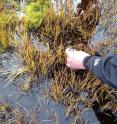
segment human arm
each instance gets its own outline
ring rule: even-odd
[[[117,89],[117,55],[108,56],[108,57],[91,56],[88,54],[82,51],[71,51],[68,49],[66,50],[67,58],[67,66],[73,69],[90,69],[93,74],[98,78],[108,85],[109,85],[114,88]]]
[[[91,56],[84,58],[83,62],[83,66],[84,65],[86,69],[90,69],[94,75],[108,85],[116,89],[117,89],[117,55],[110,55],[112,56],[103,57],[95,56]]]

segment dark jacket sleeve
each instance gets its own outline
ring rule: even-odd
[[[94,75],[108,85],[116,89],[117,89],[117,55],[111,55],[113,56],[104,57],[94,56],[90,56],[85,58],[83,63],[86,68],[91,70]]]

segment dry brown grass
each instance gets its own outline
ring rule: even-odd
[[[116,91],[106,85],[102,84],[102,82],[95,78],[90,72],[91,71],[74,71],[67,68],[65,64],[66,62],[66,56],[64,52],[66,47],[71,46],[79,50],[83,50],[89,52],[90,54],[94,54],[94,50],[90,49],[89,46],[88,42],[95,30],[96,26],[96,22],[98,22],[99,16],[100,14],[98,6],[95,11],[93,8],[92,10],[91,5],[84,12],[84,14],[81,13],[81,11],[75,16],[71,18],[66,13],[66,20],[64,20],[64,14],[61,10],[61,14],[56,16],[53,19],[51,12],[51,8],[49,12],[48,11],[48,16],[41,26],[38,31],[39,36],[42,42],[46,42],[49,43],[49,51],[44,53],[43,53],[38,50],[34,48],[29,38],[25,37],[23,41],[21,46],[20,47],[19,51],[23,58],[26,65],[28,65],[33,75],[37,77],[41,74],[43,74],[50,78],[53,78],[53,84],[52,84],[50,96],[52,96],[54,99],[56,101],[72,108],[79,102],[81,102],[85,104],[89,107],[91,107],[96,100],[99,103],[101,108],[106,109],[110,108],[110,106],[113,111],[117,111],[116,97]],[[80,93],[84,92],[88,94],[86,98],[82,97]],[[63,29],[63,25],[64,23],[64,27]]]
[[[2,46],[2,47],[6,49],[8,46],[12,44],[14,31],[17,24],[17,17],[15,12],[15,8],[12,2],[10,3],[9,1],[6,5],[6,2],[2,0],[1,2],[0,0],[0,43]]]
[[[69,117],[71,113],[75,112],[78,117],[80,111],[76,106],[79,102],[84,104],[88,107],[91,107],[96,100],[99,103],[102,110],[110,109],[114,112],[117,112],[117,92],[113,89],[106,85],[102,84],[102,82],[94,77],[89,71],[80,71],[82,70],[77,71],[71,70],[66,67],[66,56],[64,52],[66,48],[70,46],[77,49],[77,50],[81,50],[86,51],[91,54],[94,54],[95,51],[89,48],[89,44],[88,43],[90,39],[95,31],[96,23],[98,22],[100,14],[98,6],[96,6],[96,9],[93,9],[90,3],[86,9],[86,7],[80,8],[74,16],[72,12],[72,7],[69,10],[69,6],[72,6],[71,1],[70,0],[66,9],[62,8],[58,16],[53,13],[52,7],[48,12],[48,17],[43,22],[37,32],[42,43],[49,43],[49,49],[47,52],[43,52],[35,48],[32,43],[28,34],[25,26],[26,20],[22,20],[23,25],[22,26],[22,31],[20,32],[21,38],[21,43],[19,47],[19,52],[22,56],[24,63],[29,67],[25,71],[30,71],[31,75],[31,78],[25,82],[23,86],[21,87],[24,92],[28,92],[26,91],[29,90],[31,84],[29,82],[39,76],[44,75],[48,77],[53,79],[52,87],[51,88],[51,92],[48,93],[50,97],[51,97],[57,102],[63,104],[69,108],[66,111],[66,116]],[[116,38],[116,26],[112,25],[114,20],[116,23],[116,18],[114,18],[116,14],[116,0],[105,0],[103,6],[105,10],[101,19],[102,23],[109,33],[109,40],[108,44],[112,45],[112,39]],[[17,124],[28,123],[28,118],[25,113],[21,113],[21,112],[15,109],[11,110],[10,106],[6,103],[0,106],[0,110],[6,112],[6,114],[10,110],[14,117],[16,117],[12,121]],[[11,35],[11,29],[9,29],[8,32],[0,32],[0,38],[2,38],[7,47],[8,40]],[[20,70],[15,74],[11,75],[12,80],[19,75],[24,72],[24,70]],[[33,123],[35,124],[39,122],[35,114]],[[86,97],[82,96],[81,93],[87,93]],[[85,8],[83,13],[81,12],[83,8]],[[6,26],[5,28],[7,28],[7,24]],[[116,39],[114,42],[116,43]]]

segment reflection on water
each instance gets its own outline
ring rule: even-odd
[[[30,117],[30,119],[33,118],[32,113],[35,112],[38,116],[39,120],[41,124],[71,124],[71,119],[66,118],[64,111],[65,110],[65,106],[58,104],[55,102],[50,98],[45,95],[46,90],[48,89],[48,92],[51,86],[52,82],[52,81],[43,77],[43,76],[39,78],[38,83],[33,82],[33,84],[35,84],[28,93],[22,91],[20,86],[25,83],[30,76],[31,75],[27,73],[23,75],[21,75],[13,80],[12,81],[10,77],[12,73],[16,73],[18,69],[19,68],[26,67],[22,64],[22,60],[18,54],[14,52],[15,53],[5,53],[1,54],[0,59],[0,90],[1,98],[6,99],[9,104],[14,108],[16,108],[20,110],[22,113],[22,111],[26,113],[26,115]],[[87,111],[84,111],[86,108],[84,105],[78,104],[78,108],[82,111],[83,111],[85,112],[81,113],[81,117],[80,119],[84,121],[84,124],[94,124],[92,123],[100,124],[100,123],[96,117],[94,112],[93,109],[87,109]],[[87,97],[87,93],[81,93],[82,97]],[[81,124],[80,121],[79,119],[79,124]]]
[[[22,62],[20,56],[19,57],[17,53],[10,54],[12,53],[5,53],[0,56],[0,74],[0,90],[1,98],[7,99],[8,103],[13,107],[17,107],[19,109],[24,111],[30,118],[31,114],[30,116],[31,111],[37,111],[39,118],[39,122],[40,120],[41,124],[70,124],[70,120],[68,119],[67,121],[65,118],[64,110],[64,106],[56,104],[54,101],[46,97],[44,93],[46,88],[51,84],[50,81],[45,79],[44,77],[40,78],[39,83],[38,85],[33,86],[30,92],[26,93],[21,91],[20,86],[19,88],[20,84],[21,84],[25,82],[29,75],[27,74],[21,76],[12,81],[10,80],[11,79],[7,80],[10,75],[10,73],[12,70],[16,71],[18,67],[19,68],[23,67]]]
[[[51,82],[45,79],[46,78],[39,79],[40,85],[33,86],[33,87],[29,93],[26,93],[22,92],[18,86],[19,85],[25,82],[28,77],[28,75],[24,75],[13,81],[12,82],[8,80],[8,81],[3,79],[5,78],[6,80],[7,76],[8,75],[3,75],[3,78],[1,75],[0,80],[1,84],[0,89],[0,93],[2,97],[7,98],[8,101],[12,106],[17,107],[24,110],[27,114],[31,116],[29,111],[33,111],[37,110],[38,112],[38,116],[41,124],[70,124],[70,119],[66,119],[64,112],[64,106],[56,104],[54,101],[46,97],[44,93],[45,89],[51,85]],[[8,53],[6,53],[6,58],[2,57],[2,58],[4,61],[4,63],[2,63],[2,67],[0,68],[2,71],[14,69],[14,70],[18,67],[22,67],[21,57],[20,60],[15,54],[11,55],[8,55]],[[85,123],[86,124],[100,124],[100,123],[97,119],[93,110],[94,109],[89,109],[89,111],[85,111],[87,112],[81,114],[84,119],[86,120]],[[32,35],[31,38],[31,40],[36,49],[38,49],[44,52],[49,51],[48,44],[46,44],[40,43],[38,38]],[[92,44],[96,45],[97,42],[108,39],[108,34],[104,32],[104,30],[97,32],[94,36],[92,40]],[[20,12],[17,12],[17,14],[20,20],[25,15],[22,11],[26,4],[24,0],[20,2],[21,10]],[[20,41],[20,35],[19,37],[17,33],[15,33],[14,36],[17,41]],[[85,109],[85,107],[83,106],[78,106],[79,108],[81,107],[81,109]],[[77,2],[79,2],[80,1],[76,0],[74,4],[75,6]]]
[[[99,25],[98,27],[97,25],[96,30],[96,31],[91,41],[91,44],[95,45],[94,46],[98,44],[98,43],[102,43],[103,40],[103,42],[107,40],[108,40],[108,34],[103,27],[101,30]]]
[[[91,40],[91,48],[93,45],[93,48],[96,48],[96,52],[100,54],[101,55],[106,56],[110,55],[115,54],[116,45],[115,42],[114,44],[115,40],[112,40],[112,39],[109,35],[107,31],[106,32],[105,28],[102,28],[99,24],[96,28],[96,31],[94,35]],[[109,45],[109,41],[111,41],[111,42]]]

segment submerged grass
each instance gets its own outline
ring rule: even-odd
[[[94,54],[94,50],[89,48],[89,46],[88,42],[92,36],[95,31],[96,26],[99,20],[100,15],[100,11],[98,7],[98,4],[95,5],[95,8],[93,8],[92,4],[91,0],[87,5],[86,9],[84,11],[83,8],[82,3],[78,9],[77,7],[77,12],[73,17],[69,17],[69,12],[68,14],[66,9],[66,14],[63,8],[59,14],[52,16],[53,14],[52,8],[48,11],[48,15],[45,21],[44,19],[41,25],[36,31],[42,43],[48,43],[49,45],[49,50],[46,52],[42,52],[39,50],[35,49],[30,39],[31,38],[26,38],[22,43],[22,45],[19,50],[24,60],[24,63],[29,66],[30,69],[34,76],[38,77],[41,74],[43,74],[50,78],[53,78],[53,84],[52,84],[50,96],[52,96],[54,100],[65,105],[65,106],[70,107],[73,109],[76,104],[81,103],[85,104],[89,107],[91,107],[95,101],[97,101],[102,109],[106,109],[110,108],[110,103],[112,103],[111,109],[114,111],[117,111],[116,102],[116,91],[113,89],[105,85],[99,80],[94,77],[90,72],[91,71],[80,71],[82,70],[77,71],[71,70],[65,66],[66,56],[64,52],[67,47],[70,46],[77,49],[77,50],[81,50],[86,51],[91,54]],[[82,93],[87,94],[86,96],[83,96]],[[64,17],[65,15],[65,19],[64,21]],[[77,107],[77,111],[79,111],[78,109]],[[74,111],[69,111],[72,112]]]
[[[31,78],[30,80],[36,77],[37,79],[40,75],[44,75],[48,77],[54,79],[51,88],[51,92],[48,93],[53,99],[59,103],[63,104],[68,107],[68,111],[65,112],[68,117],[73,111],[77,115],[80,110],[76,107],[78,103],[84,104],[88,107],[91,107],[96,100],[100,104],[100,108],[104,109],[110,109],[110,107],[113,112],[117,112],[117,104],[116,97],[117,99],[116,91],[108,86],[103,84],[100,80],[96,79],[91,73],[90,71],[72,70],[66,67],[66,60],[65,49],[70,46],[78,50],[82,50],[87,52],[93,55],[95,51],[89,47],[89,43],[88,43],[90,39],[94,33],[98,22],[100,17],[100,10],[97,3],[95,6],[91,4],[95,1],[90,1],[85,5],[82,0],[82,3],[78,5],[77,11],[75,14],[71,13],[71,8],[61,8],[60,12],[57,15],[52,8],[49,9],[46,20],[43,20],[39,28],[35,28],[33,33],[37,34],[40,40],[43,44],[47,43],[49,46],[48,51],[43,52],[39,49],[35,48],[31,39],[30,34],[27,30],[24,23],[25,19],[23,17],[22,24],[22,32],[18,34],[20,34],[21,40],[21,44],[17,45],[18,50],[22,57],[24,62],[28,67],[31,73]],[[29,87],[29,83],[25,83],[25,84],[22,88],[27,91]],[[68,6],[73,4],[67,3]]]
[[[39,121],[38,114],[37,116],[36,112],[31,113],[30,111],[30,116],[28,115],[29,113],[28,111],[23,111],[20,109],[13,107],[9,104],[8,105],[7,101],[2,101],[0,104],[0,115],[1,113],[0,122],[2,124],[14,124],[12,123],[19,124],[26,124],[30,123],[34,124],[38,124],[40,123]]]

